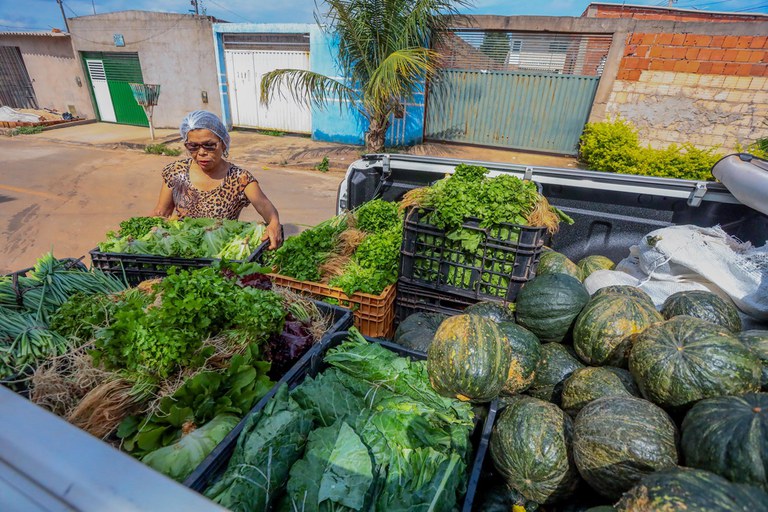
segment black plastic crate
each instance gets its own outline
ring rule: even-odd
[[[409,281],[401,278],[398,282],[397,290],[395,320],[398,324],[411,314],[424,312],[444,314],[450,316],[461,314],[464,308],[478,301],[461,296],[445,293],[432,289],[413,284]]]
[[[324,362],[324,355],[329,349],[339,345],[348,337],[348,332],[338,332],[328,337],[323,343],[317,345],[303,356],[299,362],[291,369],[253,409],[248,416],[264,408],[283,383],[291,389],[295,389],[306,377],[314,377],[328,366]],[[247,417],[240,422],[187,479],[184,484],[192,489],[202,493],[225,471],[237,443],[237,439]],[[488,449],[493,426],[498,408],[498,402],[495,400],[488,405],[484,419],[476,424],[472,437],[473,443],[476,447],[469,474],[462,512],[472,512],[475,495]],[[365,338],[372,343],[377,343],[401,356],[417,360],[425,360],[426,354],[384,340]]]
[[[462,228],[480,240],[476,251],[463,249],[461,240],[451,240],[445,231],[425,222],[425,217],[433,210],[411,207],[406,213],[400,263],[400,276],[412,284],[476,300],[499,300],[514,301],[521,286],[534,276],[547,234],[546,227],[534,227],[502,223],[490,229],[480,227],[481,219],[466,218]]]
[[[92,262],[92,266],[106,273],[123,280],[130,286],[134,286],[145,280],[167,276],[168,271],[172,266],[180,270],[186,270],[204,268],[220,260],[212,258],[193,258],[167,257],[155,255],[149,255],[101,252],[96,248],[89,252]],[[269,241],[264,241],[256,248],[246,260],[232,260],[233,263],[253,262],[259,260],[262,253],[269,247]]]

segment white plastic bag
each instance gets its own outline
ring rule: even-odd
[[[749,243],[742,243],[727,234],[718,226],[712,228],[684,225],[659,229],[646,235],[639,244],[630,248],[630,256],[619,263],[615,269],[638,279],[640,288],[649,293],[657,305],[674,292],[686,290],[708,290],[730,297],[743,312],[761,320],[768,320],[768,244],[755,248]]]

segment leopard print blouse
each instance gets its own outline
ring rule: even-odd
[[[162,170],[162,177],[166,185],[173,190],[173,197],[177,213],[179,218],[190,217],[204,217],[237,220],[241,212],[250,202],[243,191],[249,184],[257,181],[249,171],[231,164],[227,174],[219,186],[209,191],[199,190],[192,185],[190,179],[190,167],[193,159],[189,158],[171,163]]]

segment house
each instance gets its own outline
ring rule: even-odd
[[[93,118],[94,113],[83,70],[73,49],[70,35],[56,31],[50,32],[0,32],[0,104],[14,108],[51,109],[60,112],[69,112],[74,116]]]

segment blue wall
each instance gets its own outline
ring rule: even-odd
[[[310,36],[310,70],[343,81],[336,58],[338,51],[338,42],[314,24],[213,24],[214,47],[218,68],[223,117],[226,125],[232,128],[232,120],[227,85],[223,41],[223,33],[287,33],[308,32]],[[364,145],[364,133],[367,128],[367,120],[358,112],[350,108],[348,104],[333,100],[324,108],[312,107],[312,140],[351,144]],[[387,145],[393,146],[410,145],[422,142],[423,136],[425,112],[424,105],[424,94],[422,89],[415,94],[405,106],[405,115],[403,119],[392,119],[387,134]]]

